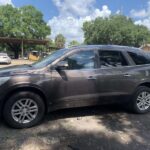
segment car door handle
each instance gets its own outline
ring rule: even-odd
[[[132,75],[130,74],[124,74],[125,77],[130,77]]]
[[[86,79],[91,80],[95,80],[98,79],[94,76],[90,76]]]

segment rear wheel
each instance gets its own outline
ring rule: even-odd
[[[26,128],[31,127],[39,123],[42,119],[44,115],[45,111],[45,106],[42,98],[38,95],[34,93],[30,92],[20,92],[11,96],[6,103],[4,107],[3,116],[7,124],[12,127],[17,128]]]
[[[137,113],[141,114],[146,113],[150,111],[150,88],[144,86],[140,86],[137,90],[134,95],[131,104],[130,102],[130,106],[131,110],[132,110],[136,113]]]

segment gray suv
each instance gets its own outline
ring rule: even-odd
[[[123,46],[107,45],[92,45],[88,46],[75,47],[68,49],[62,49],[55,52],[42,60],[31,65],[14,66],[0,69],[0,110],[3,117],[7,124],[15,128],[25,128],[33,126],[39,123],[47,112],[67,108],[89,106],[114,103],[123,103],[134,112],[142,114],[147,113],[150,109],[150,58],[141,49]]]

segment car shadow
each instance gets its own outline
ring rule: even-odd
[[[45,118],[41,125],[28,129],[17,130],[9,128],[2,123],[0,129],[1,134],[0,137],[0,149],[13,149],[22,147],[25,149],[29,149],[30,146],[33,149],[39,148],[43,149],[62,150],[92,150],[90,149],[101,150],[105,149],[109,150],[113,149],[124,150],[128,149],[137,150],[137,149],[144,150],[150,148],[149,141],[149,125],[150,115],[148,114],[143,115],[129,114],[128,111],[119,105],[105,105],[103,106],[87,107],[67,109],[51,112],[45,116]]]
[[[92,115],[97,116],[105,114],[122,113],[129,113],[123,106],[119,105],[100,105],[102,106],[97,106],[85,107],[71,108],[63,109],[51,112],[46,115],[45,120],[46,121],[51,121],[59,119],[69,118],[78,117],[92,116],[94,116]]]

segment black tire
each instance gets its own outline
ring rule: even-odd
[[[131,102],[130,101],[129,106],[130,110],[134,112],[135,113],[140,114],[144,114],[149,112],[150,111],[150,107],[144,110],[142,110],[138,107],[137,103],[137,99],[139,95],[143,92],[147,92],[150,93],[150,88],[143,86],[139,86],[133,95]]]
[[[19,92],[12,95],[6,102],[4,106],[3,113],[3,117],[6,123],[11,127],[20,129],[23,128],[28,128],[36,125],[40,123],[40,122],[43,118],[45,113],[45,106],[43,100],[38,94],[26,91],[21,91],[23,92]],[[36,117],[31,122],[27,123],[20,123],[14,120],[11,112],[12,108],[15,103],[21,99],[26,99],[24,98],[31,99],[36,103],[36,104],[38,108],[38,111]]]

